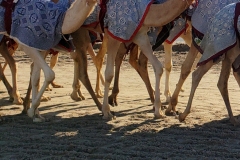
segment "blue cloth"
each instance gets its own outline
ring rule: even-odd
[[[12,15],[12,23],[10,37],[18,39],[20,43],[24,44],[31,47],[41,50],[47,50],[57,45],[60,40],[62,36],[61,29],[64,17],[66,10],[72,5],[66,0],[61,0],[57,3],[52,2],[49,0],[19,0],[16,5],[14,11]],[[0,5],[0,32],[5,33],[4,21],[3,17],[5,9]],[[2,0],[0,0],[1,4]]]
[[[234,27],[234,23],[235,9],[236,3],[231,3],[233,4],[228,5],[225,7],[212,18],[212,20],[209,24],[207,32],[204,36],[200,46],[203,51],[203,55],[199,61],[198,65],[204,64],[209,61],[217,58],[223,54],[229,49],[233,47],[236,43],[237,39],[236,32]],[[237,30],[240,31],[240,20],[238,17],[237,26]]]

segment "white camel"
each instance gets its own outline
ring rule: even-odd
[[[213,65],[222,60],[222,66],[217,86],[221,94],[226,106],[230,120],[233,125],[239,125],[240,123],[233,115],[228,94],[228,81],[231,69],[233,66],[234,75],[240,87],[240,77],[239,62],[240,58],[239,39],[239,35],[240,29],[239,25],[240,21],[239,19],[240,13],[240,2],[236,3],[232,3],[221,9],[212,19],[208,26],[208,31],[204,36],[200,46],[203,52],[203,55],[199,62],[199,67],[193,72],[192,77],[192,85],[190,94],[187,106],[184,112],[179,115],[179,120],[181,121],[185,120],[186,116],[190,113],[192,103],[195,91],[201,79]]]
[[[176,114],[176,106],[178,102],[178,97],[184,82],[188,76],[191,72],[191,69],[196,58],[199,52],[199,43],[203,37],[207,30],[207,26],[210,21],[211,21],[213,16],[222,8],[228,4],[235,2],[239,2],[239,0],[233,0],[217,1],[211,2],[213,1],[199,0],[198,0],[198,4],[196,9],[195,9],[191,19],[192,25],[192,30],[193,36],[192,34],[194,40],[192,43],[186,58],[182,65],[179,79],[175,89],[171,97],[169,105],[165,112],[167,115],[170,114]]]

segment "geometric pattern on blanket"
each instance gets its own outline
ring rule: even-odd
[[[233,47],[236,43],[237,38],[235,29],[234,24],[235,9],[236,3],[231,3],[233,4],[228,5],[225,7],[213,17],[211,22],[209,25],[207,32],[204,36],[200,46],[203,51],[203,54],[198,64],[199,65],[205,64],[206,63],[211,60],[219,58],[222,55],[228,50]],[[238,31],[240,28],[240,21],[238,17],[237,27],[238,25]]]
[[[12,14],[12,24],[11,28],[10,37],[18,39],[20,43],[40,50],[47,50],[57,45],[61,39],[62,35],[61,29],[64,17],[66,11],[70,6],[70,1],[66,0],[61,0],[57,3],[51,2],[51,0],[18,0],[15,6],[15,8]],[[6,34],[6,30],[4,24],[4,19],[3,17],[5,9],[0,5],[0,31],[2,34]],[[0,0],[1,4],[2,0]]]

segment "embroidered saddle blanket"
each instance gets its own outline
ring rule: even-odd
[[[240,4],[239,2],[236,8],[236,3],[231,3],[233,4],[228,5],[225,7],[213,17],[211,22],[210,23],[206,34],[205,34],[200,46],[203,51],[203,54],[198,64],[199,65],[205,64],[206,63],[211,60],[213,60],[218,58],[222,55],[227,52],[226,51],[230,49],[236,45],[237,37],[238,39],[237,34],[240,30],[240,20],[239,16],[240,12]],[[238,14],[236,16],[235,11],[238,11]]]
[[[212,17],[224,7],[229,4],[237,2],[239,2],[240,0],[198,0],[198,4],[193,14],[191,19],[192,23],[193,37],[193,43],[196,48],[202,53],[202,51],[200,47],[199,46],[202,39],[205,33],[207,32],[208,24],[212,22],[213,18]]]
[[[109,0],[107,4],[107,11],[104,20],[104,26],[112,37],[123,42],[127,42],[131,41],[140,28],[150,7],[151,4],[155,3],[159,4],[164,2],[167,0]],[[101,7],[97,6],[91,15],[88,17],[84,23],[85,26],[93,25],[97,23],[99,20],[98,21],[98,16],[100,8]]]
[[[59,41],[60,41],[62,37],[61,28],[66,10],[71,6],[70,1],[66,0],[61,0],[57,3],[52,2],[49,0],[18,0],[15,6],[15,8],[12,14],[12,20],[11,31],[9,36],[14,39],[17,39],[19,43],[41,50],[47,50],[57,45]],[[6,34],[6,30],[4,24],[4,14],[5,8],[0,6],[0,34]],[[0,0],[1,4],[2,0]]]

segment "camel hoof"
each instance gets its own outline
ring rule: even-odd
[[[33,120],[34,123],[39,123],[47,121],[44,119],[46,118],[44,118],[40,116],[41,117],[34,117]]]
[[[52,91],[52,89],[50,88],[46,88],[45,91]]]
[[[162,119],[166,117],[161,111],[160,113],[158,112],[156,113],[154,113],[154,118],[157,119]]]
[[[51,86],[54,88],[63,88],[63,86],[61,85],[56,84]]]
[[[180,113],[178,117],[179,121],[181,122],[185,121],[186,115],[184,113]]]
[[[103,114],[103,118],[102,116],[103,119],[108,121],[115,120],[116,119],[116,115],[115,117],[114,112],[108,112],[107,114]]]
[[[236,119],[234,118],[230,118],[230,123],[234,125],[235,126],[239,126],[240,124],[240,122]]]
[[[49,97],[42,96],[41,98],[41,102],[46,102],[52,99]]]
[[[31,108],[27,110],[27,115],[31,118],[33,118],[35,114],[34,111],[36,111],[32,108]]]
[[[96,94],[96,97],[99,98],[103,98],[103,95],[101,94]]]
[[[21,98],[16,98],[18,99],[14,99],[13,104],[20,105],[24,104],[23,103],[23,99]]]
[[[84,100],[85,98],[84,96],[84,99],[83,99],[80,97],[73,94],[70,95],[70,96],[72,100],[76,101],[80,101]]]

